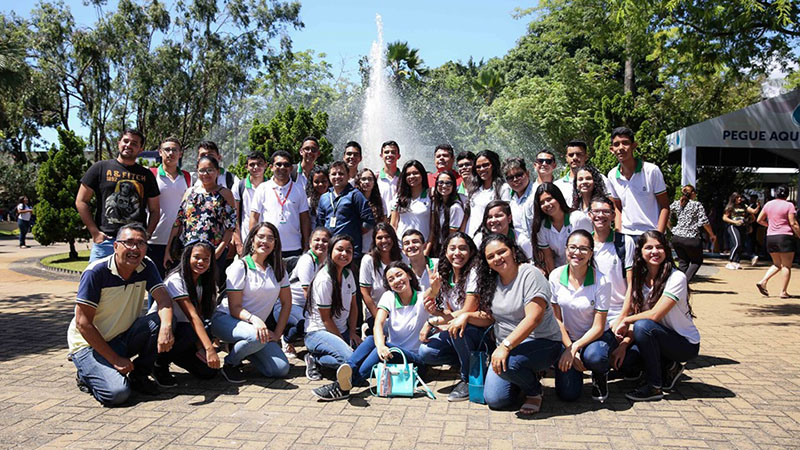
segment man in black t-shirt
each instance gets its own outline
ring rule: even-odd
[[[99,161],[92,165],[82,178],[75,204],[82,220],[92,237],[93,244],[90,257],[90,262],[112,254],[114,237],[122,226],[129,223],[139,223],[147,226],[148,237],[154,231],[160,217],[159,200],[159,190],[154,176],[151,171],[136,163],[136,159],[143,149],[144,137],[139,130],[126,130],[118,142],[118,155],[116,159]],[[90,205],[91,198],[97,194],[97,207],[93,216]],[[151,214],[147,221],[147,211]]]

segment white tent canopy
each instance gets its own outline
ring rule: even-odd
[[[680,152],[682,168],[682,183],[695,185],[697,165],[710,165],[756,167],[785,167],[798,168],[800,164],[800,89],[776,97],[770,98],[744,108],[679,130],[667,136],[670,153]]]

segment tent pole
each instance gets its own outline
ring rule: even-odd
[[[691,185],[696,187],[696,159],[697,147],[693,146],[687,146],[682,148],[681,155],[681,164],[682,186]]]

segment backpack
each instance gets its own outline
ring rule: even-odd
[[[225,171],[225,180],[226,186],[228,189],[232,189],[234,182],[234,178],[233,174],[229,171]]]
[[[241,180],[238,188],[239,199],[238,204],[238,218],[240,227],[243,222],[242,211],[243,213],[243,196],[245,188],[245,179]]]
[[[182,170],[181,171],[183,174],[187,187],[191,187],[191,176],[189,172]],[[158,167],[150,167],[150,170],[157,179],[158,176]]]
[[[623,279],[626,280],[627,274],[626,275],[625,264],[626,251],[625,246],[625,235],[621,233],[614,231],[614,245],[616,253],[622,264],[622,271]]]

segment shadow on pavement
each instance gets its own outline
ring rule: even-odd
[[[723,357],[719,357],[701,354],[694,359],[690,361],[686,364],[686,369],[689,370],[716,366],[721,365],[727,365],[740,364],[738,361]]]
[[[0,328],[3,334],[3,344],[0,348],[0,361],[8,361],[19,356],[44,353],[56,349],[63,349],[65,358],[67,353],[67,330],[73,315],[73,305],[47,294],[38,293],[21,296],[10,296],[0,300]],[[24,309],[24,311],[8,311],[11,309]]]
[[[796,303],[770,304],[766,304],[755,306],[743,304],[739,303],[740,306],[748,306],[747,315],[764,316],[769,316],[773,315],[778,316],[787,316],[800,315],[800,304]]]

